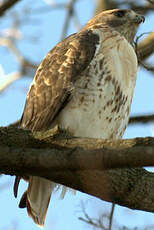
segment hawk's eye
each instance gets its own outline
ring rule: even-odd
[[[114,12],[114,15],[118,17],[123,17],[125,15],[125,11],[121,10]]]

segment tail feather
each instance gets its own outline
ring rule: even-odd
[[[55,184],[55,183],[43,178],[37,177],[32,176],[31,178],[30,176],[29,183],[27,193],[27,198],[26,203],[28,215],[33,219],[36,224],[40,226],[44,226],[44,223],[51,195],[53,188],[54,190]]]
[[[59,188],[63,188],[62,189],[60,197],[62,199],[64,198],[65,194],[68,190],[71,190],[73,194],[75,194],[75,190],[67,188],[67,187],[59,185],[46,179],[39,177],[34,176],[30,176],[28,182],[28,188],[24,193],[20,201],[19,206],[21,208],[27,208],[28,215],[32,218],[35,223],[41,227],[45,226],[44,225],[46,214],[48,207],[52,191],[53,191],[56,186],[56,192]],[[18,183],[19,184],[17,179],[16,181],[17,189],[16,187],[14,191],[17,196]]]

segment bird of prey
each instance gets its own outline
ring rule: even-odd
[[[56,45],[45,57],[37,70],[28,92],[25,106],[21,121],[21,128],[28,129],[34,131],[45,131],[57,125],[69,133],[74,136],[95,138],[112,139],[118,139],[122,137],[128,122],[130,108],[136,80],[137,67],[138,65],[136,54],[132,44],[137,28],[141,22],[144,22],[144,17],[129,9],[115,9],[102,12],[94,17],[77,33],[71,35]],[[54,184],[50,181],[39,177],[30,176],[28,183],[28,189],[24,194],[21,201],[20,207],[27,207],[28,213],[37,225],[43,226],[47,209]]]

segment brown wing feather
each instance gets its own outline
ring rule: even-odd
[[[28,93],[24,110],[21,121],[21,127],[30,129],[34,131],[44,131],[50,128],[57,114],[61,109],[71,93],[73,86],[73,82],[77,79],[79,74],[88,66],[94,56],[95,52],[99,39],[98,35],[92,33],[92,31],[84,30],[77,34],[74,34],[59,43],[49,52],[40,65],[37,71],[32,84],[30,88]]]

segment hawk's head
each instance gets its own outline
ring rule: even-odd
[[[86,28],[104,25],[107,25],[113,28],[117,31],[121,33],[129,42],[133,42],[132,41],[135,35],[138,25],[145,20],[143,15],[138,14],[132,10],[128,9],[112,9],[114,10],[110,10],[104,11],[97,15],[88,22],[85,27]]]

